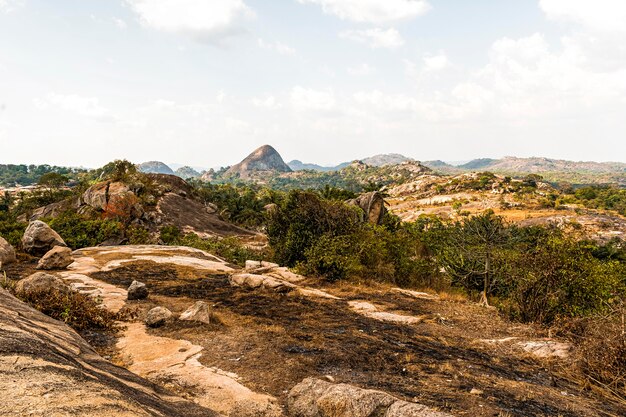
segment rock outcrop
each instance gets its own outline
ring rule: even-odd
[[[59,234],[42,221],[36,220],[28,224],[22,239],[22,247],[25,252],[35,255],[43,255],[56,246],[67,246]]]
[[[42,292],[57,291],[63,293],[69,293],[70,289],[63,280],[53,275],[42,272],[38,272],[27,277],[17,282],[15,289],[16,293],[26,295]]]
[[[179,318],[179,320],[184,321],[197,322],[201,323],[210,324],[211,322],[211,312],[208,304],[202,301],[198,301],[184,312],[183,312]]]
[[[241,162],[233,166],[226,171],[225,176],[238,176],[242,178],[249,178],[253,173],[268,172],[275,173],[292,172],[291,168],[286,164],[278,152],[271,145],[264,145],[253,152]]]
[[[372,224],[381,224],[383,220],[384,216],[387,212],[385,205],[385,201],[380,192],[370,192],[361,195],[355,199],[346,202],[361,208],[365,214],[364,220]]]
[[[37,269],[49,270],[60,269],[64,269],[68,267],[73,261],[71,254],[71,249],[67,247],[57,246],[46,253],[38,262]]]
[[[439,412],[420,404],[403,401],[384,392],[359,388],[348,384],[335,384],[318,379],[308,378],[290,390],[287,402],[288,413],[289,417],[452,417],[450,414]]]
[[[105,210],[112,199],[120,199],[134,194],[124,183],[118,182],[103,182],[94,185],[87,189],[83,194],[82,198],[85,204],[93,208],[100,210]]]
[[[174,171],[170,167],[164,163],[159,161],[148,161],[138,165],[138,170],[143,173],[149,173],[166,174],[173,175]]]
[[[48,416],[68,416],[118,417],[155,416],[168,417],[181,416],[198,417],[202,416],[217,417],[217,413],[171,394],[122,368],[115,366],[102,358],[74,331],[63,323],[52,319],[24,304],[0,287],[0,369],[0,390],[2,397],[0,404],[0,415],[41,417]]]
[[[16,253],[14,249],[4,238],[0,237],[0,265],[6,265],[12,263],[16,261]]]

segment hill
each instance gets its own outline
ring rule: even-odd
[[[175,171],[175,175],[184,179],[195,178],[200,177],[202,173],[200,173],[193,168],[189,166],[184,166],[179,168]]]
[[[164,174],[173,175],[174,171],[170,167],[164,163],[159,161],[150,161],[139,164],[138,170],[143,173],[147,173]]]
[[[225,172],[224,176],[229,177],[236,176],[242,178],[249,178],[256,174],[266,174],[292,172],[292,170],[284,161],[278,152],[271,145],[264,145],[254,151],[239,163],[231,167]]]

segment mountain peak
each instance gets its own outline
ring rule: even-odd
[[[249,177],[254,172],[292,172],[291,168],[286,164],[276,149],[269,145],[263,145],[254,151],[238,164],[233,166],[225,172],[226,175],[234,175],[239,174],[240,177],[245,178]]]

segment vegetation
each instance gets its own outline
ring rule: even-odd
[[[69,179],[78,179],[79,175],[88,171],[84,169],[80,169],[45,165],[12,165],[0,164],[0,186],[11,187],[18,185],[25,186],[37,184],[42,176],[52,173],[59,174]]]

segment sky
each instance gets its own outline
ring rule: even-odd
[[[203,167],[232,166],[261,144],[272,144],[287,161],[295,159],[329,165],[382,153],[400,153],[419,160],[468,160],[479,157],[536,156],[564,159],[626,162],[626,0],[85,0],[0,0],[0,163],[27,163],[98,167],[114,159],[126,158],[136,163],[153,160]]]

